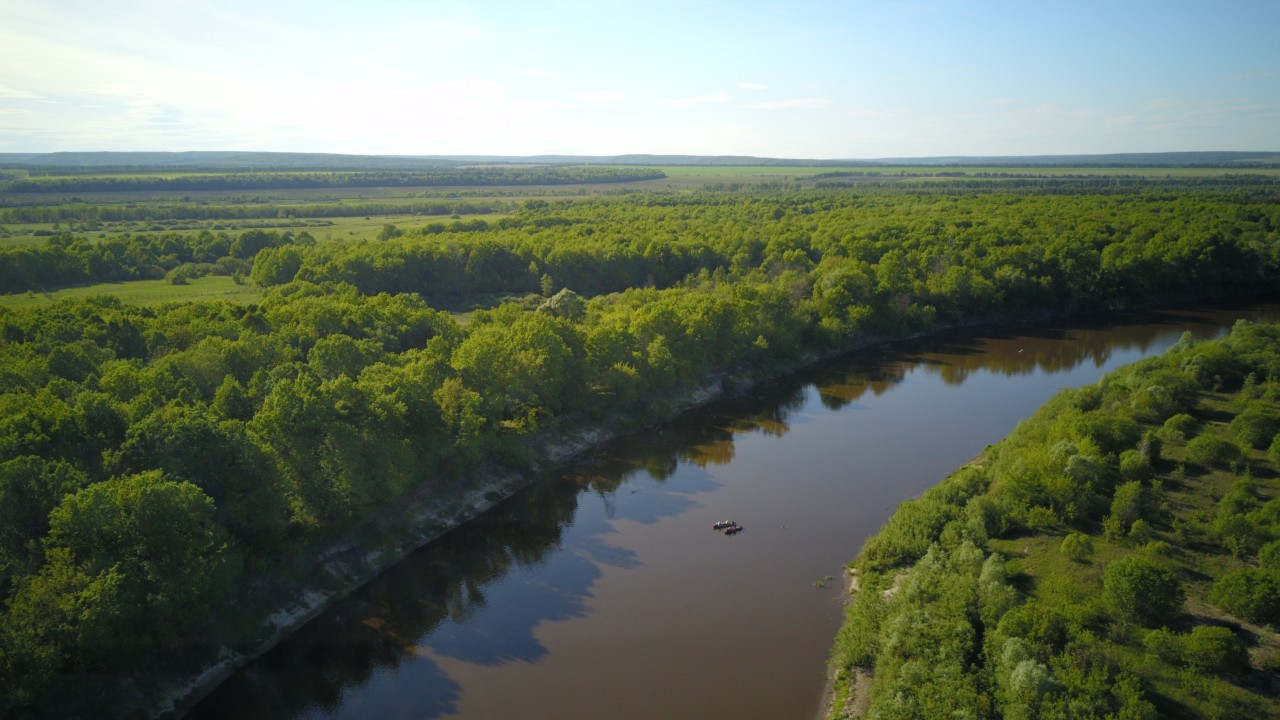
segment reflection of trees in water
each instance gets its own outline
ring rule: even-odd
[[[485,587],[514,567],[541,564],[559,544],[563,529],[574,519],[580,489],[565,483],[546,483],[496,506],[493,510],[440,538],[395,566],[370,585],[315,619],[280,645],[228,681],[191,713],[190,718],[295,718],[318,709],[329,710],[337,707],[346,689],[366,685],[379,669],[415,663],[415,697],[398,699],[403,715],[394,708],[380,709],[371,716],[431,718],[455,712],[460,688],[417,649],[419,641],[447,621],[462,622],[486,605]],[[572,615],[588,587],[558,587],[555,599],[541,604],[524,633],[532,640],[533,627],[544,618]],[[588,586],[595,578],[582,578]]]
[[[612,493],[641,472],[663,483],[676,473],[683,461],[705,469],[708,465],[726,465],[735,458],[735,437],[740,434],[758,432],[776,436],[783,436],[790,430],[789,419],[793,413],[804,406],[806,383],[792,381],[765,389],[754,397],[733,399],[685,414],[661,428],[638,435],[623,438],[608,444],[592,457],[590,469],[580,467],[566,475],[599,494]]]
[[[972,336],[958,335],[894,344],[890,350],[896,358],[878,363],[857,363],[818,381],[818,389],[824,406],[837,411],[857,401],[869,391],[878,396],[900,382],[916,367],[935,374],[949,385],[961,385],[975,372],[986,371],[1006,376],[1023,375],[1037,371],[1052,374],[1068,371],[1088,361],[1099,367],[1108,362],[1114,353],[1135,350],[1148,353],[1154,344],[1170,341],[1169,335],[1188,329],[1197,340],[1209,338],[1219,333],[1221,318],[1212,318],[1213,312],[1170,312],[1130,313],[1091,322],[1083,321],[1067,326],[1002,332],[987,330]],[[1263,322],[1275,318],[1274,310],[1261,310],[1251,314]]]

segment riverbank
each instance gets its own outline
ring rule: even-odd
[[[659,426],[690,410],[744,395],[763,384],[788,377],[830,359],[895,342],[950,331],[956,327],[939,327],[923,332],[891,338],[861,338],[838,350],[826,353],[810,353],[765,375],[754,375],[745,369],[716,373],[681,393],[654,399],[649,418],[612,418],[604,424],[586,424],[581,418],[559,418],[527,441],[531,452],[537,460],[533,468],[521,472],[489,466],[464,487],[430,489],[431,506],[425,504],[428,494],[425,490],[411,497],[408,505],[390,515],[381,514],[365,521],[357,535],[383,538],[385,543],[361,542],[354,537],[335,542],[317,551],[311,581],[292,591],[262,621],[257,643],[238,650],[224,649],[217,661],[181,678],[158,678],[140,682],[133,707],[153,718],[180,717],[236,671],[267,652],[299,628],[363,586],[410,554],[493,507],[546,474],[565,467],[611,441]],[[287,594],[276,588],[273,594]]]
[[[876,534],[869,537],[853,563],[843,625],[835,642],[820,717],[845,720],[878,711],[894,717],[932,717],[953,711],[974,715],[1068,714],[1075,717],[1127,716],[1274,717],[1278,706],[1274,672],[1280,653],[1273,606],[1280,548],[1276,520],[1280,414],[1274,369],[1280,350],[1278,326],[1238,324],[1228,338],[1200,344],[1179,342],[1158,361],[1119,368],[1094,385],[1060,392],[1006,438],[914,500],[902,504]],[[1246,585],[1256,594],[1244,601]]]
[[[608,441],[656,424],[652,417],[641,421],[602,426],[570,428],[570,418],[555,427],[548,427],[534,440],[536,453],[543,459],[536,472],[517,474],[487,473],[466,489],[459,489],[447,504],[409,510],[392,519],[380,519],[378,525],[398,531],[385,548],[351,542],[331,545],[318,554],[319,581],[297,593],[272,616],[271,632],[251,650],[224,656],[215,667],[187,683],[177,684],[168,713],[182,712],[238,667],[267,650],[324,609],[361,586],[407,554],[470,519],[536,479],[539,473],[571,463],[575,458]],[[664,398],[654,404],[663,405],[666,420],[694,407],[746,393],[759,383],[791,374],[835,355],[855,352],[904,338],[884,339],[866,339],[837,353],[809,356],[766,377],[753,377],[745,373],[718,375],[681,396]],[[929,334],[945,332],[953,328],[936,328]],[[992,324],[972,322],[965,327]]]

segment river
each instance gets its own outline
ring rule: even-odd
[[[1280,305],[1256,305],[1228,310],[1181,310],[1119,317],[1105,323],[959,333],[885,346],[839,359],[741,398],[690,412],[662,429],[608,444],[591,458],[528,489],[415,553],[231,678],[190,713],[191,718],[577,719],[813,719],[819,711],[829,648],[841,619],[842,568],[902,501],[917,495],[1006,435],[1057,391],[1094,382],[1107,371],[1163,351],[1187,330],[1200,339],[1224,334],[1235,320],[1280,321]],[[746,530],[732,538],[711,530],[712,522],[728,518]]]

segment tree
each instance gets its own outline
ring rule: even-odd
[[[1082,533],[1071,533],[1065,537],[1060,545],[1060,552],[1065,556],[1077,562],[1083,562],[1093,555],[1094,551],[1094,546],[1092,540],[1089,536]]]
[[[131,426],[124,442],[115,456],[116,470],[124,474],[162,469],[168,479],[188,481],[200,488],[213,502],[218,520],[251,553],[268,554],[283,537],[287,520],[286,504],[279,474],[259,445],[252,439],[241,422],[221,419],[204,406],[170,405],[159,409]]]
[[[29,456],[23,456],[0,464],[0,594],[7,590],[10,578],[25,575],[37,571],[42,552],[39,544],[48,531],[50,512],[62,501],[63,497],[87,483],[87,478],[68,463]]]
[[[47,561],[38,574],[16,592],[7,612],[8,660],[20,662],[24,670],[6,679],[18,685],[24,697],[33,697],[58,675],[85,676],[108,666],[117,671],[142,667],[162,657],[197,656],[211,649],[220,639],[209,631],[216,609],[224,604],[235,578],[227,561],[224,536],[215,523],[212,501],[191,483],[173,482],[155,471],[101,481],[66,497],[50,515],[50,531],[45,545]]]
[[[1268,569],[1246,569],[1231,572],[1219,578],[1212,586],[1208,598],[1213,603],[1233,614],[1252,622],[1267,623],[1280,621],[1280,571]]]
[[[1128,556],[1109,563],[1104,570],[1103,586],[1104,596],[1119,616],[1149,626],[1167,623],[1180,612],[1185,596],[1181,583],[1172,571],[1140,556]]]
[[[1226,627],[1201,625],[1196,627],[1188,634],[1181,639],[1181,655],[1184,662],[1202,672],[1235,673],[1243,672],[1249,665],[1248,654],[1236,634]]]
[[[1186,446],[1186,456],[1188,460],[1197,464],[1224,467],[1241,456],[1241,450],[1237,445],[1223,438],[1212,435],[1200,435],[1189,441]]]

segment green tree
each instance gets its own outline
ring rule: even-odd
[[[1227,573],[1215,581],[1208,596],[1210,601],[1227,611],[1250,622],[1269,623],[1280,621],[1280,571],[1269,569],[1245,569]]]
[[[8,590],[11,579],[35,572],[43,553],[39,543],[48,532],[50,512],[59,505],[65,495],[75,491],[87,483],[85,475],[66,462],[24,455],[0,464],[0,595]]]
[[[1248,654],[1236,634],[1227,627],[1202,625],[1196,627],[1188,634],[1181,639],[1181,655],[1184,662],[1194,668],[1203,672],[1228,673],[1239,673],[1245,671],[1249,666]]]
[[[1238,446],[1226,439],[1212,435],[1200,435],[1189,441],[1186,447],[1186,456],[1189,461],[1203,465],[1223,467],[1240,458],[1242,453]]]
[[[1082,533],[1071,533],[1066,536],[1060,545],[1060,552],[1065,556],[1077,562],[1084,562],[1094,554],[1094,547],[1092,538]]]
[[[1104,597],[1119,616],[1149,626],[1166,623],[1180,613],[1185,596],[1181,583],[1172,571],[1140,556],[1129,556],[1108,563],[1104,570],[1103,585]]]

